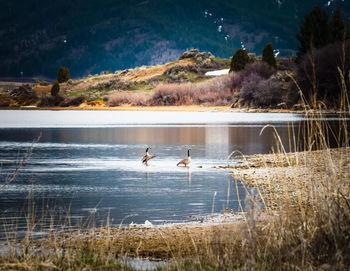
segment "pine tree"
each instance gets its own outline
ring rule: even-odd
[[[57,80],[59,83],[63,83],[68,81],[71,77],[70,76],[70,72],[68,68],[66,67],[62,67],[63,66],[59,67],[59,68],[57,76]]]
[[[51,95],[55,97],[58,95],[60,89],[59,82],[56,80],[51,89]]]
[[[329,20],[329,16],[326,10],[325,10],[319,6],[315,6],[312,11],[306,14],[300,26],[300,34],[297,34],[297,38],[300,43],[298,57],[299,58],[306,53],[312,48],[318,49],[330,43],[331,39],[331,30]]]
[[[334,42],[343,41],[345,38],[346,40],[347,30],[347,23],[345,22],[340,8],[336,8],[332,18],[331,25],[332,42]]]
[[[244,69],[245,65],[249,63],[250,61],[250,59],[247,52],[244,50],[240,48],[241,49],[238,49],[231,59],[230,67],[230,71],[239,71],[243,69]]]
[[[272,43],[268,42],[262,52],[262,60],[269,64],[272,67],[276,69],[277,69],[277,63],[274,55]]]

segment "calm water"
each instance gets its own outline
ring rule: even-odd
[[[259,137],[260,131],[264,125],[270,123],[275,125],[284,142],[288,143],[288,124],[296,125],[302,120],[302,116],[297,114],[272,114],[216,112],[155,112],[79,111],[0,111],[0,159],[1,164],[0,179],[2,185],[14,170],[17,164],[31,145],[33,140],[41,136],[39,142],[34,144],[32,154],[13,181],[0,190],[0,219],[9,225],[16,224],[16,231],[25,231],[25,216],[34,212],[37,218],[46,217],[40,222],[46,228],[51,215],[58,219],[64,219],[69,212],[72,225],[91,222],[91,216],[96,226],[106,222],[107,215],[114,225],[134,223],[143,223],[147,220],[154,224],[188,221],[214,213],[220,213],[227,208],[239,211],[235,181],[225,170],[213,168],[214,166],[239,163],[235,159],[228,161],[227,156],[233,151],[239,151],[244,154],[267,153],[276,145],[270,128]],[[176,167],[176,163],[186,156],[187,147],[191,149],[192,162],[189,168]],[[147,146],[152,148],[151,153],[158,155],[145,167],[140,160]],[[245,194],[243,186],[238,181],[238,191],[243,200]],[[32,208],[28,209],[28,202]]]

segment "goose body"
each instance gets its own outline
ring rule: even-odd
[[[148,165],[148,161],[153,158],[157,156],[153,155],[150,155],[148,152],[150,148],[148,148],[147,147],[146,152],[142,159],[142,163],[146,164],[147,165]]]
[[[185,158],[180,161],[177,165],[178,166],[182,164],[185,166],[186,166],[191,162],[190,151],[188,148],[188,157]]]

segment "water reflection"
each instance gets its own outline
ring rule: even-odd
[[[82,144],[82,149],[87,144],[113,144],[124,145],[133,144],[142,145],[143,151],[137,154],[141,157],[146,147],[151,146],[153,152],[157,155],[174,155],[170,151],[173,147],[186,149],[188,147],[193,148],[192,152],[194,156],[199,154],[195,146],[205,146],[205,153],[199,153],[207,157],[214,157],[218,159],[224,159],[234,150],[238,150],[245,154],[262,153],[268,153],[276,144],[276,140],[273,135],[272,129],[266,129],[260,136],[259,134],[264,125],[244,126],[217,126],[201,127],[131,127],[105,128],[55,128],[33,129],[28,128],[22,129],[17,128],[11,129],[0,129],[0,146],[6,142],[16,141],[21,142],[28,142],[42,134],[40,141],[42,143],[73,143]],[[278,126],[277,130],[283,141],[287,145],[289,145],[288,132],[287,126]],[[125,155],[131,154],[129,150],[125,150]]]

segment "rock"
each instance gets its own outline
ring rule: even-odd
[[[181,55],[179,59],[192,58],[196,56],[198,54],[199,50],[197,49],[191,49],[190,51],[186,51]]]

